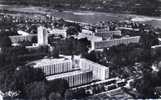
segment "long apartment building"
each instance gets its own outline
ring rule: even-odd
[[[93,50],[107,48],[114,46],[116,46],[120,44],[125,44],[126,45],[132,43],[139,43],[140,37],[141,36],[137,36],[133,37],[124,38],[116,39],[108,40],[96,41],[92,41],[91,45],[92,43],[92,48],[91,49]]]
[[[87,84],[93,81],[93,75],[92,71],[78,71],[80,70],[66,73],[64,73],[51,76],[49,76],[48,75],[47,80],[50,81],[57,79],[63,79],[67,80],[67,81],[69,85],[69,87],[73,87],[82,85]]]
[[[64,37],[66,37],[67,36],[66,31],[66,29],[61,29],[63,30],[57,29],[55,29],[51,30],[46,28],[42,26],[41,26],[37,28],[37,32],[39,33],[35,34],[30,34],[26,32],[19,30],[18,33],[20,35],[10,36],[8,37],[10,38],[12,43],[18,43],[24,41],[28,41],[32,42],[33,37],[34,38],[37,38],[38,42],[38,45],[48,45],[48,37],[54,34],[57,36],[62,35]]]
[[[29,35],[23,36],[23,35],[9,36],[9,38],[10,38],[12,43],[17,43],[25,41],[32,41],[33,38],[38,36],[35,34],[31,34]]]
[[[93,72],[93,79],[96,80],[105,80],[109,78],[109,68],[105,66],[99,64],[86,59],[82,59],[84,58],[80,59],[80,66],[82,70],[88,70]]]
[[[67,36],[66,30],[68,29],[63,28],[65,29],[60,29],[55,28],[51,29],[47,29],[49,30],[49,34],[53,34],[57,36],[61,35],[61,37],[62,35],[65,39]]]
[[[44,71],[47,76],[57,74],[70,72],[76,70],[80,68],[76,68],[72,66],[72,60],[64,58],[60,59],[43,59],[32,62],[30,63],[35,65],[32,66],[35,68],[40,68]]]
[[[70,87],[73,87],[86,84],[91,82],[95,80],[104,80],[109,78],[109,68],[93,62],[89,60],[81,58],[76,60],[78,60],[77,62],[75,59],[71,60],[70,58],[61,58],[59,59],[43,59],[31,62],[32,63],[28,63],[31,65],[35,68],[41,68],[44,72],[46,75],[47,80],[51,81],[57,79],[66,79],[68,82]]]
[[[96,32],[95,35],[96,36],[102,37],[104,39],[109,39],[114,37],[112,36],[121,36],[122,35],[120,30],[116,30],[118,31],[112,31],[100,32]]]

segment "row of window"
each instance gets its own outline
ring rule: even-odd
[[[95,42],[94,44],[96,49],[99,48],[97,49],[103,48],[107,48],[115,45],[124,44],[134,43],[138,43],[140,38],[138,37],[134,37],[132,38],[122,39],[118,39],[107,41]]]
[[[93,75],[94,75],[96,79],[107,79],[109,76],[109,72],[108,68],[101,68],[101,66],[98,66],[94,64],[92,64],[89,62],[84,61],[82,64],[83,65],[81,65],[84,70],[89,70],[93,71]]]
[[[24,36],[18,37],[14,36],[10,36],[10,38],[12,42],[16,42],[16,43],[20,41],[31,41],[33,37],[36,37],[34,36]]]
[[[79,74],[73,76],[67,77],[62,78],[66,80],[67,80],[69,84],[69,87],[72,87],[81,85],[86,84],[90,82],[92,82],[93,78],[92,72],[87,72]]]
[[[64,63],[60,63],[46,66],[42,66],[39,68],[42,68],[46,75],[51,75],[61,73],[72,71],[73,71],[72,64],[71,62],[66,62]]]

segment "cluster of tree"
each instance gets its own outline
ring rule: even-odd
[[[82,30],[82,26],[81,28],[80,24],[72,22],[66,22],[65,26],[69,27],[73,27],[78,31],[76,32],[81,32]]]
[[[110,77],[115,77],[117,76],[126,78],[131,74],[124,69],[133,70],[131,69],[137,61],[138,62],[143,62],[147,60],[151,61],[151,57],[150,52],[145,52],[143,48],[142,47],[141,49],[139,44],[132,44],[126,45],[120,44],[122,45],[114,46],[108,49],[104,49],[104,51],[103,52],[99,51],[93,51],[90,53],[86,55],[85,54],[85,58],[89,59],[93,61],[109,67],[110,69]]]
[[[37,48],[26,49],[26,48],[22,46],[14,47],[11,46],[11,43],[8,37],[6,35],[6,38],[4,37],[3,36],[1,40],[4,42],[0,42],[1,43],[0,62],[0,90],[8,94],[9,98],[10,97],[27,98],[31,100],[35,100],[36,99],[38,100],[42,98],[51,98],[48,100],[53,100],[53,98],[63,98],[65,91],[68,87],[68,85],[66,81],[64,80],[59,80],[52,82],[47,82],[45,78],[45,74],[43,73],[41,69],[36,69],[28,66],[24,66],[25,62],[28,60],[28,61],[38,59],[40,54],[41,56],[43,52],[44,53],[46,54],[41,57],[44,57],[45,55],[49,55],[49,51],[47,46],[44,46]],[[16,67],[18,66],[22,66],[24,67]],[[57,84],[58,82],[58,85],[54,85],[52,84]],[[55,49],[53,52],[55,53]],[[37,54],[39,54],[38,55],[34,55]]]
[[[142,48],[139,44],[132,43],[128,45],[121,44],[117,46],[114,46],[108,49],[104,49],[104,51],[103,52],[97,51],[93,51],[85,56],[87,58],[95,62],[97,62],[105,65],[108,63],[106,63],[107,61],[117,66],[125,66],[132,65],[136,62],[140,62],[148,60],[150,61],[151,59],[151,51],[147,49],[147,50]]]
[[[63,79],[58,79],[48,82],[48,86],[51,87],[49,91],[51,94],[53,92],[57,94],[58,95],[59,93],[60,97],[65,97],[65,93],[66,91],[69,87],[69,85],[67,81]],[[54,95],[52,94],[50,95],[48,96],[50,96]],[[53,97],[52,96],[52,98],[53,98]],[[52,100],[52,99],[51,98],[51,100]]]
[[[55,28],[61,28],[66,25],[66,21],[65,20],[61,18],[62,19],[56,20],[54,21],[53,24]]]
[[[143,31],[141,32],[140,33],[141,37],[139,43],[131,43],[127,45],[121,44],[117,46],[114,46],[108,49],[104,49],[104,51],[103,52],[95,51],[92,52],[86,56],[89,59],[93,61],[98,62],[104,64],[104,62],[108,61],[111,62],[116,65],[122,66],[126,66],[131,64],[132,65],[136,62],[151,62],[152,59],[152,57],[154,62],[155,58],[159,52],[156,52],[158,53],[154,55],[150,55],[152,54],[151,50],[151,46],[157,45],[159,44],[158,37],[153,30],[148,32]]]
[[[24,66],[22,67],[17,67],[17,69],[15,70],[11,70],[0,72],[0,90],[6,93],[10,92],[12,94],[8,94],[9,97],[27,98],[31,100],[39,100],[43,98],[48,98],[49,96],[49,100],[54,100],[58,98],[63,98],[66,90],[67,89],[69,88],[67,80],[59,79],[49,82],[46,80],[45,75],[42,71],[41,69],[35,68],[28,66]]]
[[[81,27],[79,26],[69,26],[66,32],[68,36],[74,35],[78,35],[79,33],[80,31],[81,33]]]
[[[52,27],[51,24],[52,23],[55,28],[57,28],[68,27],[69,29],[72,28],[73,30],[77,30],[76,32],[77,34],[77,31],[80,32],[81,32],[82,28],[78,23],[70,22],[66,21],[62,18],[58,20],[55,20],[52,22],[45,25],[47,27]],[[49,25],[48,26],[48,24],[49,24]]]
[[[134,28],[139,29],[138,31],[132,30],[130,30],[122,29],[121,32],[123,36],[129,35],[130,36],[142,36],[146,33],[149,33],[144,31],[144,30],[148,29],[146,30],[153,29],[154,30],[151,25],[145,24],[146,25],[139,23],[141,24],[138,24],[138,26],[134,27],[132,24],[132,28],[136,29]],[[155,33],[152,31],[151,31],[151,32]]]
[[[141,32],[141,36],[140,43],[143,48],[149,49],[152,47],[150,46],[158,45],[159,44],[158,37],[154,31],[144,32],[144,30],[142,34]]]
[[[29,41],[21,41],[17,43],[20,45],[23,46],[32,46],[33,42]]]
[[[69,38],[61,40],[57,40],[54,44],[53,42],[52,44],[55,48],[56,49],[58,50],[60,54],[71,55],[77,54],[76,55],[80,54],[84,54],[88,52],[90,44],[90,41],[87,40],[87,38],[83,38],[78,40],[79,39],[75,39],[72,37]]]
[[[153,72],[149,70],[147,70],[149,71],[145,70],[142,78],[140,79],[135,80],[134,84],[132,86],[136,88],[138,92],[142,94],[142,97],[147,98],[159,98],[159,95],[156,95],[155,92],[156,92],[155,89],[156,87],[160,87],[161,85],[161,70],[158,72]]]
[[[0,37],[0,48],[7,47],[11,47],[12,42],[11,41],[9,37],[7,35],[1,34]]]
[[[24,67],[18,67],[15,69],[10,69],[1,71],[0,76],[1,76],[0,80],[1,84],[0,85],[0,89],[4,92],[13,91],[11,92],[16,92],[20,95],[18,96],[21,96],[25,95],[25,86],[26,88],[27,84],[31,84],[32,82],[41,81],[45,81],[45,75],[42,71],[41,69],[35,69],[31,67],[27,66],[22,66]]]
[[[28,49],[22,46],[18,46],[16,47],[5,47],[1,48],[0,57],[1,58],[0,61],[1,62],[0,65],[0,70],[2,67],[2,69],[4,68],[5,69],[9,67],[9,65],[16,66],[24,64],[27,60],[30,61],[37,59],[39,59],[45,56],[49,55],[50,51],[49,53],[48,46],[43,46],[41,47]]]

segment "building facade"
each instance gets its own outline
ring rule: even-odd
[[[59,29],[53,28],[55,29],[49,29],[49,34],[53,34],[57,36],[61,36],[65,38],[67,37],[67,35],[66,30],[68,29]]]
[[[11,36],[8,37],[10,38],[12,43],[17,43],[25,41],[30,41],[31,42],[34,37],[37,37],[37,35],[35,34],[30,35],[32,34],[24,36],[21,35]]]
[[[32,63],[36,64],[32,66],[35,68],[41,68],[43,71],[47,76],[57,74],[64,73],[72,71],[79,69],[80,68],[76,68],[72,66],[72,61],[68,59],[63,59],[65,58],[61,59],[43,59],[38,61],[32,62]]]
[[[96,28],[95,32],[96,30],[96,33],[104,33],[109,31],[110,30],[108,26],[98,26],[101,28]]]
[[[116,35],[117,36],[121,36],[122,35],[120,30],[117,31],[112,31],[100,32],[101,33],[97,32],[96,31],[95,36],[98,36],[103,38],[104,39],[109,39],[114,38],[112,37]]]
[[[49,76],[48,75],[47,80],[50,81],[57,79],[63,79],[67,80],[67,81],[69,85],[69,87],[73,87],[78,86],[89,83],[93,81],[93,75],[92,71],[73,71],[73,72],[58,74],[53,76]]]
[[[105,80],[109,78],[109,68],[105,66],[99,64],[86,59],[82,59],[84,58],[80,59],[80,66],[82,70],[86,70],[91,71],[93,72],[93,76],[94,80]]]
[[[47,80],[51,81],[57,79],[64,79],[68,81],[70,87],[73,87],[86,84],[91,82],[95,80],[105,80],[109,78],[109,68],[93,62],[89,60],[82,58],[76,58],[76,57],[72,59],[69,57],[70,58],[65,57],[67,58],[53,59],[43,59],[29,63],[35,68],[41,68],[44,72],[46,75]]]
[[[141,36],[134,36],[136,37],[132,37],[117,39],[108,40],[100,41],[94,41],[90,44],[92,44],[92,50],[100,49],[107,48],[114,46],[116,46],[120,44],[125,44],[126,45],[132,43],[139,43],[140,37]]]
[[[41,26],[39,27],[38,27],[37,31],[38,29],[37,33],[38,31],[38,37],[37,35],[38,40],[37,38],[38,42],[38,45],[48,45],[48,33],[46,28]]]
[[[3,99],[4,97],[4,93],[0,91],[0,100],[5,100]]]

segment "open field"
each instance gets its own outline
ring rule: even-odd
[[[63,18],[67,20],[70,20],[75,21],[88,23],[93,24],[95,24],[100,21],[105,21],[116,20],[120,21],[121,20],[129,20],[138,21],[138,22],[151,24],[152,26],[161,28],[161,18],[159,17],[151,17],[138,15],[130,14],[124,14],[108,13],[99,12],[89,11],[77,11],[79,10],[73,11],[70,10],[66,11],[61,11],[61,12],[57,10],[48,8],[41,7],[29,6],[23,6],[9,5],[11,6],[5,5],[0,5],[0,9],[3,9],[7,11],[11,11],[16,12],[17,15],[18,13],[17,14],[18,11],[20,15],[23,11],[23,13],[38,14],[48,14],[52,15],[56,17]]]

